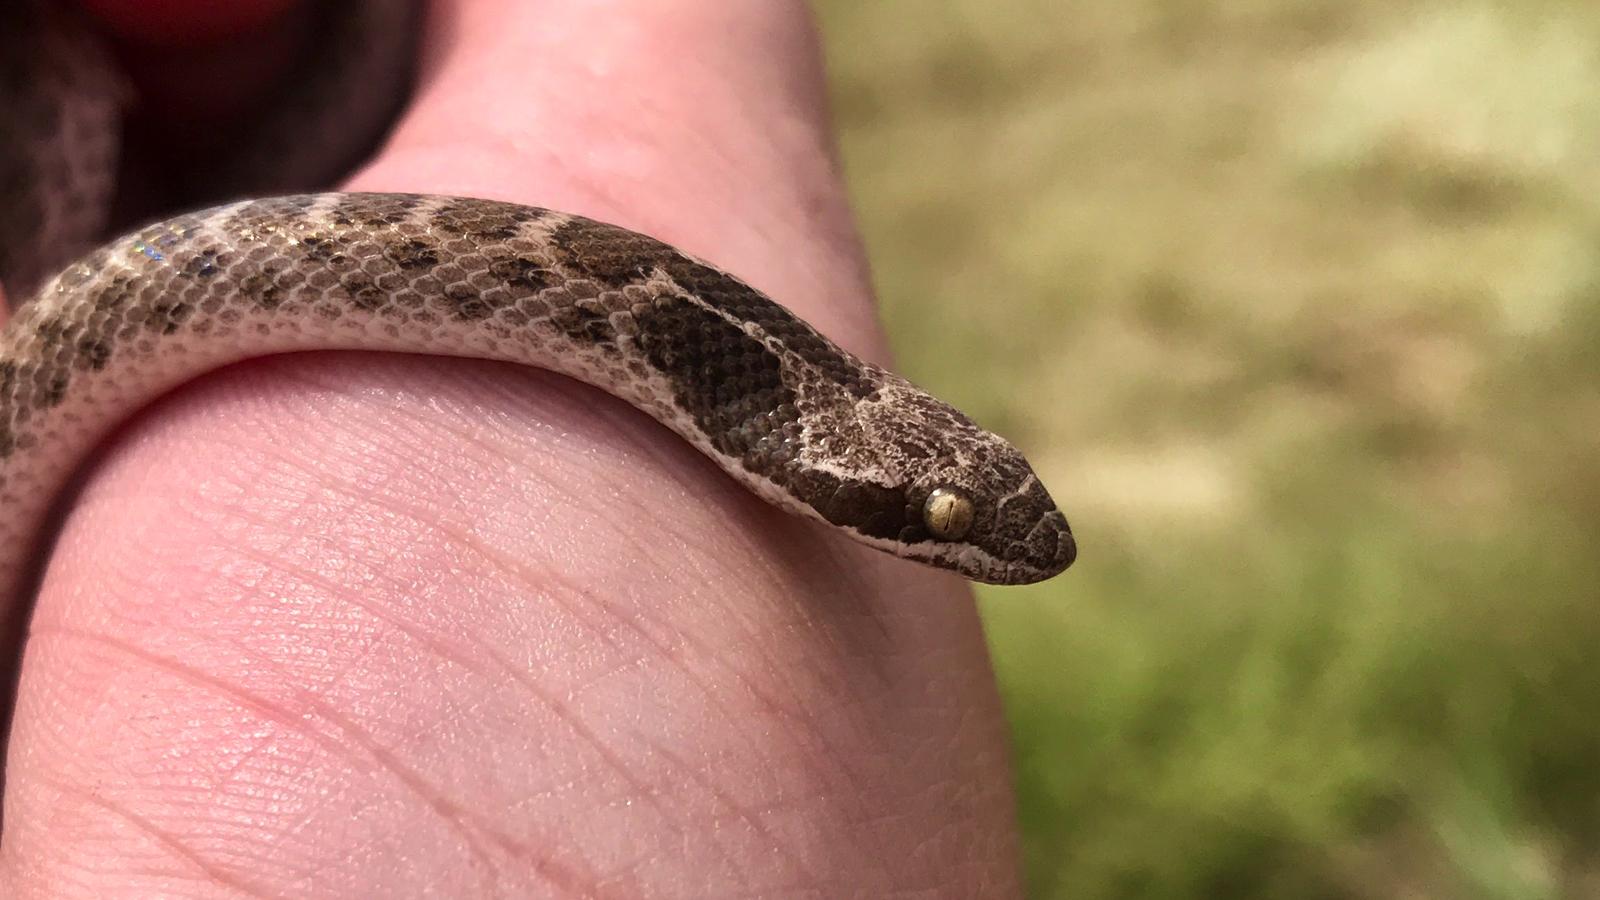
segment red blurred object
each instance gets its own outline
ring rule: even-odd
[[[202,46],[223,41],[261,26],[267,22],[281,17],[291,8],[301,4],[301,0],[157,0],[74,0],[84,9],[102,23],[104,27],[122,40],[133,43],[170,48]]]

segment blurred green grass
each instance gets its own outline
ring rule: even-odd
[[[1600,896],[1600,348],[1600,7],[1575,0],[1431,3],[1366,0],[940,0],[867,3],[819,0],[844,156],[902,370],[1024,446],[1074,523],[1083,557],[1065,577],[1035,588],[985,590],[980,597],[1016,740],[1020,806],[1032,893],[1036,897],[1558,898]]]

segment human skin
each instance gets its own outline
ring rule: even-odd
[[[40,896],[1015,896],[1018,854],[1004,724],[971,593],[957,578],[868,550],[760,502],[666,429],[612,397],[549,373],[480,361],[323,352],[261,360],[203,377],[140,413],[106,445],[67,514],[31,620],[8,752],[0,896]],[[489,196],[571,210],[651,233],[739,274],[866,359],[888,360],[832,152],[815,35],[802,2],[459,0],[434,7],[423,87],[387,149],[348,187]]]

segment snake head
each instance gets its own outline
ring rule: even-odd
[[[955,571],[976,581],[1000,584],[1027,584],[1050,578],[1069,567],[1076,557],[1076,543],[1067,520],[1019,452],[1000,437],[973,427],[973,431],[945,437],[953,445],[950,459],[916,473],[905,486],[906,506],[918,514],[905,530],[903,555]]]
[[[1026,584],[1053,577],[1073,562],[1077,548],[1066,520],[1015,447],[901,377],[846,352],[780,306],[727,274],[635,235],[586,222],[581,240],[565,238],[566,264],[602,281],[639,277],[641,245],[655,270],[670,280],[671,291],[630,309],[640,349],[669,387],[683,416],[676,425],[689,440],[709,443],[713,459],[782,508],[825,521],[869,546],[994,584]]]
[[[827,447],[789,480],[790,489],[815,514],[871,546],[991,584],[1027,584],[1050,578],[1067,568],[1076,558],[1076,543],[1066,519],[1020,452],[1010,443],[897,376],[862,363],[871,385],[863,390],[838,392],[826,431],[850,436]]]

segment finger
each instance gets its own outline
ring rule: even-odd
[[[632,0],[594,5],[480,0],[436,5],[432,60],[410,112],[400,123],[384,155],[350,183],[357,190],[407,190],[423,183],[436,192],[519,200],[586,214],[649,233],[731,269],[795,310],[848,349],[882,362],[888,355],[871,297],[870,280],[838,172],[813,28],[803,3],[731,4],[711,10],[706,3],[654,4]]]

